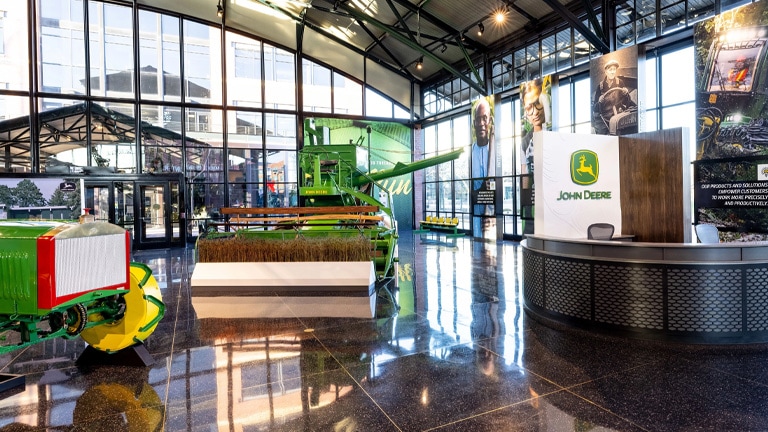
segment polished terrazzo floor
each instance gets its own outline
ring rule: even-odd
[[[160,285],[168,311],[145,345],[154,362],[150,367],[97,365],[88,367],[78,359],[86,346],[80,339],[46,342],[0,356],[0,374],[23,375],[26,385],[0,393],[0,431],[401,431],[751,431],[768,430],[768,344],[719,348],[642,342],[548,327],[528,318],[521,305],[522,249],[514,242],[485,243],[462,237],[453,241],[405,232],[400,242],[399,313],[382,298],[377,319],[197,319],[191,303],[189,281],[194,265],[192,248],[135,252],[134,260],[148,264]]]

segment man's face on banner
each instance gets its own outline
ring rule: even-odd
[[[490,135],[492,132],[490,112],[489,104],[485,100],[481,100],[478,104],[475,111],[474,123],[475,133],[478,145],[483,146],[487,145],[489,141]]]

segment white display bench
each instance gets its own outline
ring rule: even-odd
[[[192,303],[198,318],[280,318],[303,317],[333,317],[374,318],[376,305],[375,276],[373,263],[369,261],[359,262],[247,262],[197,263],[191,276]]]

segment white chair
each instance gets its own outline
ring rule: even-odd
[[[698,239],[700,243],[707,244],[714,244],[720,242],[718,229],[715,225],[709,224],[696,224],[695,227],[695,231]]]

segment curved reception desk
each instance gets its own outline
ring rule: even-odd
[[[524,261],[523,286],[525,307],[533,315],[573,327],[634,337],[694,343],[726,344],[768,342],[768,242],[708,244],[622,242],[555,238],[533,234],[522,241]]]

